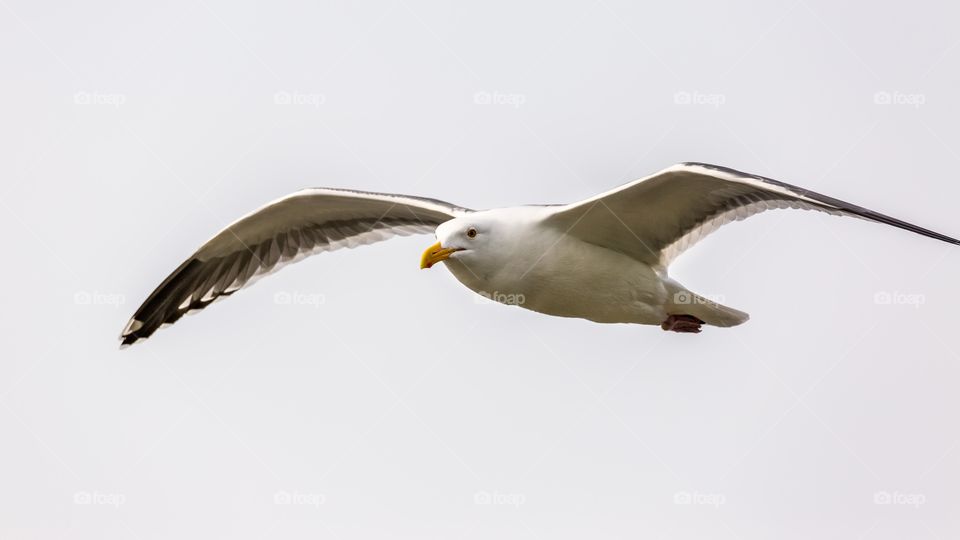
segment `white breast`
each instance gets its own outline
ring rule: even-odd
[[[549,228],[534,233],[514,236],[515,241],[502,247],[510,252],[493,272],[477,272],[456,260],[447,260],[447,267],[460,282],[480,295],[550,315],[581,318],[604,323],[628,323],[659,324],[665,317],[662,307],[667,293],[660,276],[646,264],[612,250],[591,244]]]

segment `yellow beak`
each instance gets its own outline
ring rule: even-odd
[[[459,250],[456,248],[443,248],[439,241],[424,251],[421,257],[420,268],[423,269],[428,269],[437,263],[448,259],[450,255]]]

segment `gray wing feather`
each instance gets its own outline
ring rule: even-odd
[[[665,267],[677,256],[695,243],[727,223],[742,220],[770,209],[793,208],[855,217],[889,225],[949,243],[960,244],[957,239],[921,227],[847,202],[762,176],[754,175],[721,166],[692,162],[681,164],[583,201],[558,207],[546,218],[546,222],[586,241],[614,249],[654,266]]]
[[[410,196],[325,188],[314,188],[301,191],[273,202],[232,223],[204,244],[165,279],[148,297],[134,314],[121,334],[122,345],[129,345],[152,335],[158,328],[175,322],[185,314],[199,310],[224,297],[287,265],[314,254],[373,243],[395,236],[432,233],[439,224],[471,210],[437,200]]]

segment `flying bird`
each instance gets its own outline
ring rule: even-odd
[[[461,283],[477,293],[549,315],[587,319],[596,322],[659,325],[663,330],[697,334],[703,325],[730,327],[746,322],[748,314],[701,297],[668,276],[668,266],[680,254],[719,227],[771,209],[794,208],[855,217],[889,225],[955,245],[959,240],[846,202],[765,177],[702,163],[683,163],[587,199],[564,205],[528,205],[477,211],[430,198],[329,188],[306,189],[274,201],[234,222],[211,238],[166,278],[140,306],[121,333],[122,346],[150,337],[157,329],[253,283],[258,278],[313,254],[378,242],[399,235],[434,233],[438,241],[423,252],[419,267],[426,269],[442,262]]]

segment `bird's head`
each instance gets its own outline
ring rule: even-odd
[[[470,213],[443,223],[436,229],[437,243],[426,249],[421,257],[420,268],[429,268],[440,262],[448,261],[448,267],[462,282],[464,277],[470,280],[488,278],[511,266],[521,265],[523,273],[532,264],[527,260],[530,253],[541,253],[548,248],[540,243],[554,241],[542,234],[535,234],[544,211],[542,207],[529,206],[493,209]]]
[[[456,260],[466,265],[485,259],[489,260],[493,237],[497,232],[492,220],[486,219],[475,214],[454,219],[441,224],[436,231],[437,242],[422,253],[420,265],[421,269],[427,269],[440,262],[451,260]]]

